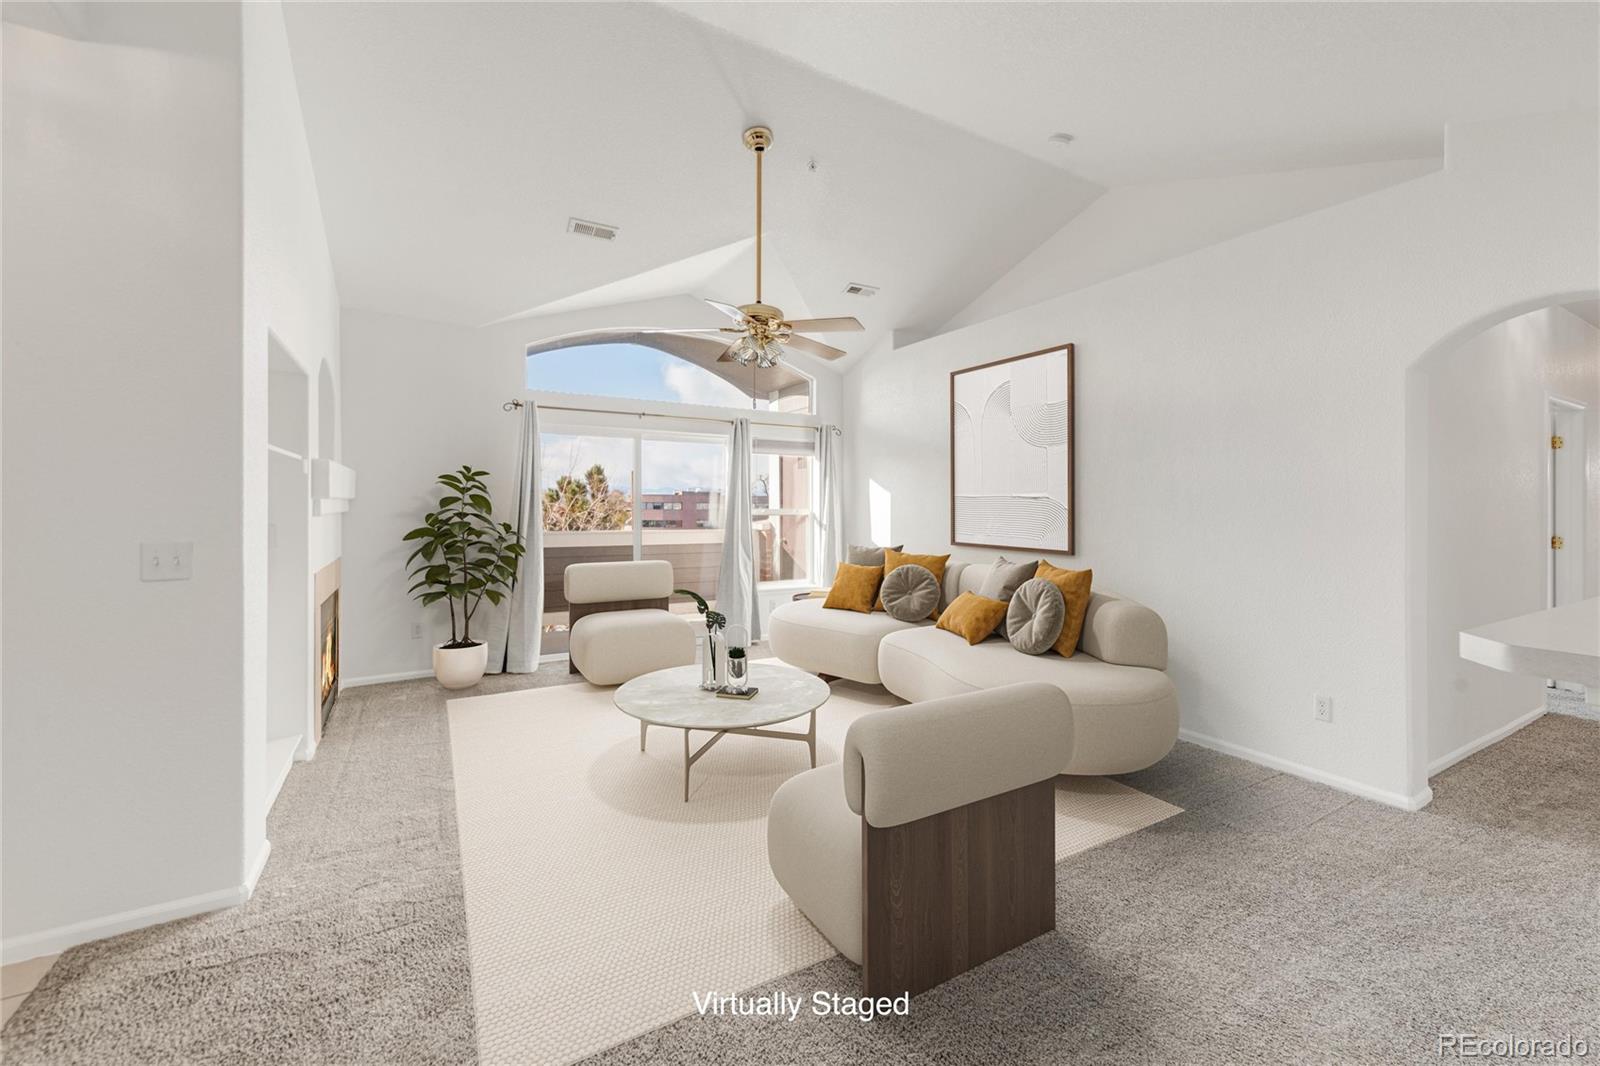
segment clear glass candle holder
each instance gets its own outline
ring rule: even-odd
[[[748,659],[743,647],[729,647],[727,659],[726,686],[731,693],[742,694],[748,690]]]

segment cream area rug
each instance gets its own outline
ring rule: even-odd
[[[764,843],[770,795],[786,780],[809,767],[804,744],[727,735],[693,767],[690,801],[682,801],[682,731],[652,726],[647,751],[640,752],[638,722],[614,708],[611,690],[580,683],[450,701],[448,706],[479,1055],[486,1064],[572,1062],[694,1011],[694,993],[732,994],[833,956],[834,950],[789,901],[769,872]],[[1058,778],[1056,843],[1058,859],[1168,818],[1180,809],[1106,778]],[[901,702],[882,690],[835,681],[831,698],[818,713],[818,765],[839,760],[846,728],[856,717]],[[774,728],[804,728],[804,719]]]

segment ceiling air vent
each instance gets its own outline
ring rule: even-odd
[[[608,241],[615,239],[619,231],[618,227],[596,222],[575,218],[569,218],[567,230],[571,233]]]
[[[848,283],[843,290],[846,295],[869,297],[875,296],[878,292],[878,287],[874,286],[857,283]]]

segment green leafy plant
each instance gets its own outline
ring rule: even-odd
[[[484,480],[489,472],[465,466],[435,479],[446,491],[437,502],[437,509],[424,517],[424,524],[408,532],[403,540],[420,542],[405,563],[418,562],[408,575],[416,581],[408,591],[425,606],[445,599],[449,603],[452,631],[447,648],[467,648],[481,643],[470,638],[470,622],[485,597],[494,605],[501,604],[515,577],[517,565],[526,550],[520,536],[509,523],[494,521],[489,490]]]
[[[696,602],[698,612],[705,618],[706,629],[708,633],[722,627],[727,623],[724,615],[710,608],[706,600],[695,592],[685,589],[673,589],[674,594],[688,596]]]

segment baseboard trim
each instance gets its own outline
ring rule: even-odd
[[[340,681],[341,688],[352,688],[432,677],[434,671],[430,668],[418,670],[344,679]],[[555,663],[565,663],[568,657],[565,652],[542,654],[539,659],[540,664]]]
[[[419,670],[341,679],[340,684],[342,688],[351,688],[431,677],[433,673],[432,668]]]
[[[253,886],[238,885],[229,888],[131,910],[0,941],[0,963],[9,964],[64,951],[71,947],[138,929],[238,905],[247,899]],[[259,863],[264,866],[264,854]]]
[[[271,851],[271,841],[264,839],[255,860],[247,874],[242,889],[241,903],[249,899],[253,894],[269,858]]]
[[[230,888],[136,909],[0,941],[0,962],[7,965],[46,955],[57,954],[71,947],[138,929],[242,904],[252,896],[267,863],[271,850],[271,841],[264,840],[241,885]]]
[[[1431,788],[1425,788],[1411,796],[1374,787],[1361,782],[1240,745],[1185,729],[1179,729],[1179,739],[1230,755],[1285,773],[1332,787],[1336,789],[1398,809],[1413,812],[1420,810],[1433,800]]]
[[[1542,705],[1499,728],[1476,739],[1435,760],[1428,765],[1427,773],[1430,778],[1466,758],[1522,729],[1547,713],[1547,706]]]

